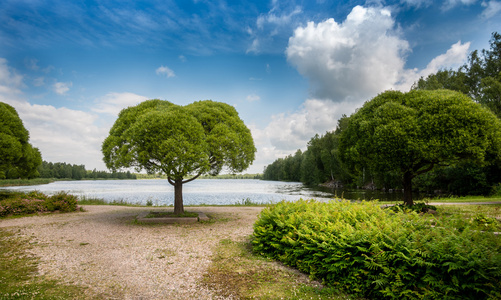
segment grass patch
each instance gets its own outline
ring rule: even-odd
[[[140,207],[145,207],[150,205],[145,205],[138,203],[131,203],[124,200],[123,199],[119,200],[114,200],[110,202],[103,200],[105,199],[97,198],[91,198],[83,196],[79,197],[78,204],[81,205],[106,205],[119,206]]]
[[[36,178],[34,179],[4,179],[0,180],[0,187],[15,186],[26,186],[37,185],[48,184],[55,181],[55,179],[47,178]]]
[[[49,280],[42,276],[37,276],[38,259],[30,256],[27,251],[30,247],[27,241],[14,236],[12,233],[0,229],[0,299],[88,299],[82,295],[85,288],[78,286],[61,284],[54,280]]]
[[[251,252],[251,248],[249,242],[237,242],[227,239],[223,239],[219,244],[212,259],[212,263],[207,272],[203,278],[203,283],[221,297],[231,297],[237,299],[346,299],[354,299],[346,295],[341,294],[334,289],[324,287],[318,283],[307,280],[298,272],[283,266],[275,262],[256,255]]]

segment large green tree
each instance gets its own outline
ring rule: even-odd
[[[412,194],[412,179],[441,165],[453,164],[465,159],[483,163],[486,156],[499,157],[501,146],[501,122],[493,113],[462,93],[446,90],[416,90],[408,93],[403,93],[396,91],[387,91],[366,102],[361,108],[350,117],[348,126],[342,133],[340,148],[342,159],[360,168],[366,167],[376,172],[397,172],[401,175],[404,191],[404,202],[409,205],[413,205]]]
[[[6,103],[0,102],[0,179],[5,178],[32,178],[38,176],[37,167],[42,163],[41,155],[38,149],[33,147],[29,142],[29,133],[25,128],[22,121],[14,108]]]
[[[174,213],[179,214],[184,212],[182,193],[182,186],[204,174],[217,175],[223,170],[234,173],[243,171],[253,162],[256,150],[250,131],[239,117],[235,108],[227,104],[208,100],[195,102],[186,106],[179,106],[163,100],[154,99],[142,102],[136,106],[126,108],[121,111],[108,136],[103,143],[102,150],[107,167],[113,170],[133,167],[139,171],[143,169],[150,173],[163,173],[167,175],[169,183],[174,186]]]

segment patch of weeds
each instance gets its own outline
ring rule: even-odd
[[[79,286],[61,284],[54,280],[49,280],[42,276],[37,276],[38,270],[38,259],[29,255],[27,251],[30,246],[28,241],[16,237],[11,233],[6,231],[0,230],[0,299],[89,299],[83,295],[84,288]]]
[[[253,298],[260,299],[350,299],[347,295],[341,294],[336,290],[323,287],[318,283],[310,281],[303,275],[278,263],[256,255],[251,252],[250,244],[248,241],[242,242],[236,242],[229,239],[222,239],[212,257],[212,263],[207,272],[203,278],[203,283],[212,290],[217,295],[223,297],[230,297],[238,299],[249,299]]]

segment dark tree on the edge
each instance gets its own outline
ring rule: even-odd
[[[377,172],[398,172],[401,176],[404,189],[404,204],[413,205],[412,194],[412,179],[419,175],[430,171],[439,166],[450,165],[462,160],[469,160],[484,163],[486,156],[499,159],[501,146],[501,122],[493,113],[462,93],[446,90],[416,90],[408,93],[403,93],[396,91],[387,91],[366,102],[363,106],[350,116],[347,127],[342,133],[340,148],[343,160],[356,168],[366,167]]]

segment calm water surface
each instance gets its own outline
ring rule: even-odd
[[[295,201],[301,198],[306,199],[312,198],[325,199],[332,197],[332,193],[306,188],[300,183],[254,180],[229,179],[221,180],[198,179],[183,185],[183,201],[185,205],[198,205],[202,204],[215,205],[220,205],[240,203],[248,198],[255,203],[274,203],[283,200]],[[173,205],[174,197],[174,188],[165,180],[155,179],[153,180],[118,180],[78,181],[59,181],[44,185],[16,187],[9,187],[8,189],[27,191],[37,190],[50,195],[59,191],[63,191],[86,198],[101,198],[108,202],[121,201],[132,203],[145,204],[149,200],[155,205]]]
[[[198,205],[202,204],[213,205],[224,205],[240,203],[248,199],[255,203],[275,203],[282,200],[295,201],[301,198],[306,199],[314,198],[320,200],[331,199],[335,197],[353,200],[372,200],[377,199],[382,200],[401,201],[403,196],[401,190],[391,193],[378,191],[362,190],[334,190],[327,188],[306,188],[302,183],[292,182],[234,179],[215,180],[211,179],[198,179],[183,185],[183,199],[185,205]],[[82,197],[103,199],[108,202],[121,201],[136,204],[146,204],[149,200],[155,205],[173,205],[174,197],[174,188],[164,179],[153,179],[151,180],[133,180],[59,181],[44,185],[15,187],[9,187],[5,189],[28,191],[37,190],[50,195],[62,191]],[[419,195],[414,195],[414,199],[420,199]]]

